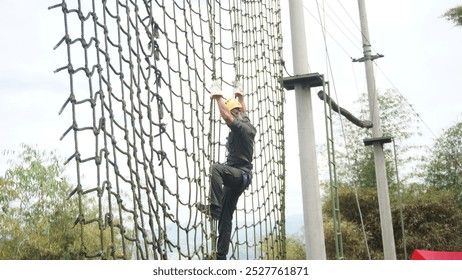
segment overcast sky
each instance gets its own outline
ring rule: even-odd
[[[439,135],[442,130],[461,120],[462,68],[462,29],[439,17],[448,9],[462,4],[455,0],[389,0],[385,1],[366,1],[371,42],[374,51],[386,56],[376,61],[376,83],[379,91],[395,87],[415,109],[425,123],[423,139],[430,145],[434,134]],[[52,50],[64,34],[61,11],[46,9],[60,1],[29,1],[3,0],[0,12],[0,65],[0,150],[18,150],[21,143],[36,145],[39,149],[56,150],[65,158],[73,153],[72,143],[61,142],[59,138],[70,125],[70,117],[57,115],[68,95],[67,73],[52,73],[56,69],[66,65],[66,61],[58,51]],[[364,65],[352,62],[351,58],[362,58],[357,0],[327,1],[324,7],[326,12],[318,10],[317,1],[305,1],[305,14],[309,60],[311,71],[326,74],[335,84],[339,104],[352,111],[359,109],[349,107],[366,88]],[[288,147],[296,147],[288,150],[288,178],[297,184],[298,171],[298,142],[291,132],[286,135]],[[293,74],[290,41],[290,26],[287,1],[281,1],[283,10],[284,54],[288,72]],[[295,116],[293,92],[288,92],[286,106],[287,128],[289,133],[294,130]],[[295,214],[301,211],[299,190],[289,190],[288,198],[295,203],[288,203],[287,214]],[[327,45],[332,71],[326,65],[326,53],[318,15],[325,16]],[[322,124],[322,103],[313,100],[315,118]],[[4,155],[0,155],[0,175],[5,171]],[[325,130],[321,125],[316,132]]]

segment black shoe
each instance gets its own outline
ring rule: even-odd
[[[199,211],[207,215],[211,214],[210,215],[211,217],[216,220],[219,220],[221,213],[221,208],[218,207],[214,205],[207,206],[201,203],[198,203],[196,206]]]

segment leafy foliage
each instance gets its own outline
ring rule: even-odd
[[[450,9],[446,11],[443,15],[448,21],[452,21],[456,26],[462,26],[462,6],[457,6],[455,7]]]
[[[361,232],[360,228],[357,224],[350,221],[344,221],[341,223],[341,227],[343,250],[343,258],[349,260],[355,260],[368,259],[368,255],[366,243]],[[333,221],[331,216],[326,216],[324,222],[325,241],[326,251],[326,255],[327,259],[336,259],[336,253],[335,240],[333,228]]]
[[[303,234],[301,230],[298,234],[291,235],[286,238],[286,259],[289,260],[305,260],[306,258],[306,252]]]
[[[134,254],[135,248],[133,244],[123,244],[120,236],[114,237],[113,230],[119,222],[115,217],[110,223],[96,202],[74,195],[71,199],[69,196],[75,189],[64,176],[64,168],[55,152],[49,152],[39,151],[28,145],[22,145],[22,151],[18,153],[13,151],[5,152],[5,155],[16,156],[16,159],[9,162],[11,166],[0,179],[0,259],[54,260],[61,259],[106,258],[131,258]],[[123,232],[130,236],[134,236],[134,230],[125,228]],[[89,220],[84,217],[98,217]]]
[[[101,242],[112,243],[109,231],[102,234],[99,226],[88,226],[84,228],[80,227],[75,224],[76,219],[79,215],[80,210],[93,216],[97,216],[98,208],[93,201],[84,201],[79,207],[78,200],[67,198],[73,189],[64,175],[64,168],[55,152],[39,151],[28,145],[22,145],[22,151],[18,153],[13,151],[5,152],[8,156],[16,156],[16,160],[10,160],[10,167],[0,179],[0,204],[2,205],[0,213],[0,259],[54,260],[59,259],[79,259],[84,258],[87,251],[100,251]]]
[[[437,188],[446,189],[455,188],[462,192],[462,123],[461,121],[443,132],[443,135],[435,143],[427,165],[426,166],[426,181],[429,185]]]
[[[0,235],[0,259],[38,259],[42,260],[59,259],[79,259],[79,233],[71,228],[77,212],[77,205],[67,200],[71,187],[65,178],[61,178],[63,171],[56,154],[40,152],[27,145],[23,145],[23,150],[18,156],[17,161],[11,162],[11,168],[7,170],[4,177],[0,179],[0,204],[2,205],[0,219],[0,227],[2,231]]]
[[[373,151],[371,147],[364,145],[363,140],[372,137],[371,131],[354,126],[351,122],[344,121],[342,133],[345,137],[345,142],[339,142],[339,148],[337,153],[338,169],[339,176],[345,184],[360,187],[376,187],[376,182]],[[409,105],[405,102],[404,97],[393,90],[388,90],[378,96],[380,110],[381,126],[384,136],[389,136],[393,138],[396,149],[396,153],[398,165],[402,165],[402,163],[411,163],[417,160],[412,152],[418,147],[408,144],[408,140],[413,137],[420,134],[417,116],[407,113],[409,110]],[[396,175],[394,165],[394,148],[393,144],[384,145],[384,151],[386,159],[386,167],[388,180],[392,186]],[[363,94],[361,98],[357,101],[362,108],[366,108],[368,103],[367,95]],[[368,110],[362,110],[358,117],[364,120],[370,119]],[[403,180],[410,176],[412,172],[403,175]]]
[[[408,259],[415,248],[419,249],[449,251],[462,251],[462,237],[459,233],[462,229],[460,222],[462,218],[462,211],[458,206],[455,198],[457,193],[450,191],[443,191],[434,189],[428,190],[420,185],[415,188],[407,188],[402,195],[403,222],[405,231],[404,238],[401,229],[400,204],[396,192],[391,197],[391,208],[397,255],[397,259]],[[342,217],[342,234],[345,259],[369,259],[365,242],[367,241],[371,259],[383,259],[383,245],[381,237],[380,214],[379,215],[377,192],[371,188],[358,188],[357,193],[351,188],[342,187],[339,195]],[[332,210],[329,198],[324,204],[324,212],[326,216],[326,250],[329,258],[335,258],[335,248],[333,244],[332,226],[330,221]],[[362,229],[361,215],[364,225],[364,235]],[[404,253],[404,243],[406,247],[406,257]],[[358,208],[360,204],[361,216]]]
[[[458,206],[456,200],[457,193],[451,190],[441,190],[431,189],[417,193],[411,193],[409,192],[405,194],[404,214],[404,222],[407,239],[407,251],[411,253],[415,249],[420,249],[446,251],[462,251],[462,237],[460,233],[462,229],[462,225],[460,222],[462,218],[462,211]],[[398,213],[395,207],[393,211],[392,215],[396,218]],[[397,228],[399,219],[394,219],[395,223],[393,227]],[[398,238],[398,244],[402,246],[402,239]]]

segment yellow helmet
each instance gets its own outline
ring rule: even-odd
[[[234,98],[230,98],[225,101],[225,104],[229,110],[230,111],[236,108],[242,108],[242,106],[238,100]]]

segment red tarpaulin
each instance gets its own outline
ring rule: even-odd
[[[436,251],[418,250],[414,250],[414,251],[411,257],[411,260],[462,260],[462,252],[450,252]]]

